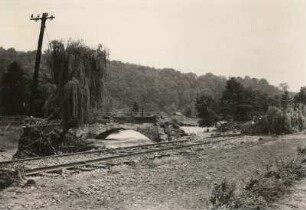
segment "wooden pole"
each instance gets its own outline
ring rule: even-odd
[[[51,19],[50,20],[54,19],[54,16],[52,16],[48,17],[48,13],[43,13],[41,18],[39,15],[35,18],[32,15],[30,20],[34,20],[36,21],[41,20],[40,35],[39,33],[38,45],[37,49],[36,56],[34,71],[32,85],[31,96],[29,112],[29,115],[35,115],[34,104],[36,103],[34,103],[36,96],[37,92],[38,80],[39,71],[41,58],[41,53],[43,40],[45,25],[47,19]]]

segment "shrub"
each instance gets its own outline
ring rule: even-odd
[[[265,208],[269,203],[273,202],[282,195],[287,192],[288,187],[292,185],[295,180],[299,180],[306,176],[306,169],[302,166],[305,161],[306,148],[297,148],[297,154],[294,159],[287,161],[279,161],[273,166],[267,166],[262,172],[258,172],[255,176],[250,178],[245,184],[242,189],[235,189],[235,183],[229,184],[229,182],[224,180],[220,183],[215,184],[212,191],[209,196],[208,202],[209,201],[213,209],[227,208],[228,209],[260,209],[261,207]]]
[[[242,133],[247,134],[268,134],[266,133],[275,134],[287,134],[295,132],[304,130],[306,127],[306,118],[305,105],[298,104],[293,108],[290,107],[283,110],[273,106],[270,106],[267,111],[266,115],[257,120],[253,123],[247,123],[241,127]]]
[[[224,179],[219,183],[215,183],[213,186],[209,195],[209,201],[212,206],[213,209],[216,209],[230,206],[231,204],[234,200],[235,193],[234,193],[236,188],[235,184],[231,183],[230,183],[225,179]]]

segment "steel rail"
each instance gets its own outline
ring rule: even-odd
[[[169,142],[165,142],[148,144],[139,145],[124,147],[114,148],[110,148],[94,150],[86,151],[82,152],[68,153],[58,155],[44,156],[35,157],[20,159],[13,160],[3,161],[0,162],[0,165],[4,164],[17,163],[36,160],[41,160],[54,158],[58,158],[63,157],[80,155],[85,154],[92,154],[104,152],[115,151],[119,150],[117,151],[128,149],[138,148],[145,147],[152,147],[160,145],[169,144],[173,144],[185,142],[190,141],[185,139],[183,140],[177,140]]]
[[[119,151],[129,149],[139,148],[146,147],[155,147],[160,145],[173,144],[181,143],[190,141],[194,141],[192,140],[185,139],[183,140],[173,140],[175,141],[148,144],[138,145],[125,147],[113,148],[109,148],[94,150],[86,151],[82,152],[68,153],[56,155],[45,156],[33,157],[29,158],[19,159],[4,161],[0,161],[0,165],[10,164],[15,163],[21,163],[29,161],[42,160],[56,158],[64,157],[81,155],[86,154],[98,154],[102,152],[106,152]],[[222,137],[232,137],[228,135],[222,135],[224,136],[207,137],[203,138],[206,139]]]
[[[111,156],[107,157],[96,158],[92,159],[73,162],[68,163],[51,165],[47,166],[40,167],[28,169],[25,170],[25,175],[32,175],[36,174],[40,172],[46,172],[58,170],[66,168],[72,168],[72,167],[88,165],[94,163],[117,159],[134,156],[145,154],[155,153],[156,152],[160,152],[178,149],[187,148],[197,146],[217,143],[229,140],[230,139],[225,139],[221,140],[208,142],[195,143],[187,145],[183,145],[174,147],[163,148],[159,149],[152,149],[136,152],[118,155]]]

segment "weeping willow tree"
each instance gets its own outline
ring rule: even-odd
[[[49,46],[48,53],[48,64],[52,74],[52,78],[56,88],[54,93],[48,99],[44,107],[49,121],[53,119],[61,119],[63,126],[63,138],[69,129],[69,128],[79,126],[89,122],[94,112],[99,106],[101,104],[104,88],[103,89],[106,70],[107,59],[108,53],[100,44],[97,49],[92,49],[86,46],[80,41],[69,41],[66,46],[60,41],[52,41]]]
[[[266,115],[262,116],[262,118],[253,124],[247,124],[242,128],[242,132],[246,134],[263,134],[267,133],[274,134],[287,134],[302,131],[306,129],[306,106],[303,104],[295,104],[294,106],[288,107],[284,109],[281,109],[277,107],[271,106],[268,109]]]

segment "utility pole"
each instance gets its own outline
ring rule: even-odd
[[[38,83],[38,75],[40,66],[41,56],[41,52],[43,40],[45,26],[46,20],[50,19],[51,20],[55,18],[52,14],[49,18],[48,13],[43,13],[41,18],[40,15],[37,15],[37,17],[33,17],[33,13],[31,16],[30,20],[38,21],[41,20],[41,25],[39,37],[35,63],[33,78],[32,85],[31,99],[30,102],[29,115],[33,115],[34,113],[34,101],[36,96]]]

